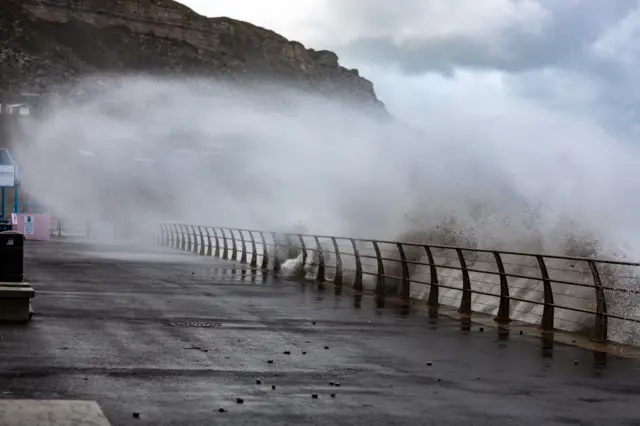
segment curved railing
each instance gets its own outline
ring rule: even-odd
[[[287,265],[285,259],[294,265],[287,273],[315,280],[320,283],[330,281],[339,289],[348,284],[356,291],[372,290],[378,298],[397,297],[406,302],[412,299],[425,299],[428,307],[455,306],[463,316],[478,312],[493,314],[497,323],[506,323],[514,319],[539,324],[543,331],[558,329],[589,332],[595,341],[614,340],[629,343],[639,343],[640,315],[637,307],[640,293],[635,275],[640,263],[574,257],[480,249],[405,242],[302,234],[267,232],[255,230],[204,226],[164,222],[155,236],[158,245],[247,264],[254,268],[278,272]]]

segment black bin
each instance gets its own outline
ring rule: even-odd
[[[7,219],[0,219],[0,232],[5,231],[10,231],[14,228],[13,227],[11,219],[5,220]]]
[[[13,231],[0,232],[0,282],[22,282],[24,278],[24,244],[25,238],[22,233]]]

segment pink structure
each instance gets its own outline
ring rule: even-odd
[[[51,216],[48,214],[27,214],[21,213],[16,215],[16,224],[14,221],[14,230],[15,230],[24,234],[27,240],[31,240],[46,241],[50,239],[51,229]]]

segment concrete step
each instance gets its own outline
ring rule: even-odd
[[[25,322],[31,319],[33,312],[31,305],[31,300],[35,295],[35,291],[27,283],[0,283],[0,321],[9,322]]]
[[[103,413],[99,405],[94,401],[62,400],[0,400],[0,426],[106,426],[111,425]]]

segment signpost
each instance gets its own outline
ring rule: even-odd
[[[27,235],[34,235],[35,233],[35,221],[34,216],[30,215],[26,215],[24,219],[24,234]]]
[[[15,165],[6,165],[2,164],[0,167],[0,187],[14,187],[15,183]]]
[[[6,188],[14,188],[14,202],[13,213],[18,214],[19,182],[20,184],[18,169],[11,155],[7,149],[0,149],[0,179],[1,195],[0,193],[1,200],[0,205],[1,203],[0,219],[6,219],[5,215],[6,209],[5,204],[6,192]]]

